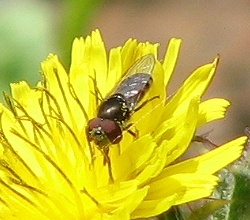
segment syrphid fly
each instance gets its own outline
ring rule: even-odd
[[[90,141],[94,141],[101,152],[102,152],[109,167],[109,171],[111,179],[113,179],[111,171],[111,167],[110,162],[108,155],[109,150],[109,146],[113,144],[118,144],[122,139],[123,135],[123,131],[129,127],[128,122],[134,112],[139,108],[137,104],[141,101],[145,94],[149,89],[153,82],[152,75],[155,64],[155,59],[153,54],[149,54],[144,56],[135,62],[125,73],[121,81],[110,93],[101,103],[97,111],[97,117],[90,120],[89,121],[86,129],[87,135]]]
[[[92,140],[101,148],[107,145],[116,144],[120,142],[122,138],[122,132],[127,127],[127,123],[134,111],[138,104],[141,100],[150,87],[153,81],[151,75],[153,71],[155,63],[155,59],[152,53],[144,56],[140,59],[125,73],[123,78],[116,88],[104,100],[100,105],[97,112],[97,117],[92,119],[88,123],[87,130],[87,134],[90,140]]]

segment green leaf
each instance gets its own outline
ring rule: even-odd
[[[236,181],[235,185],[235,189],[233,195],[232,202],[230,207],[229,218],[227,219],[232,220],[245,220],[250,219],[250,179],[249,175],[243,174],[245,173],[235,174],[235,181]],[[249,171],[250,173],[250,170],[248,170]]]

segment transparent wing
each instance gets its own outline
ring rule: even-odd
[[[145,73],[152,74],[152,72],[154,68],[155,63],[155,59],[153,54],[147,54],[138,60],[127,70],[123,76],[122,81],[128,77],[134,74],[139,73]]]
[[[144,56],[136,62],[133,66],[129,68],[127,72],[125,73],[123,78],[119,84],[114,90],[111,95],[119,93],[122,94],[125,98],[130,109],[132,111],[140,100],[141,100],[145,93],[149,88],[152,82],[152,78],[151,75],[153,72],[155,61],[153,54],[149,54]]]

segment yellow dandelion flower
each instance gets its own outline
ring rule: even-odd
[[[111,49],[107,54],[99,31],[95,31],[85,39],[81,38],[75,40],[73,44],[71,66],[68,74],[56,56],[51,54],[42,64],[42,71],[44,78],[33,90],[25,81],[11,85],[12,97],[6,96],[8,108],[1,105],[0,136],[1,143],[0,186],[1,219],[129,219],[156,216],[173,206],[210,196],[219,179],[213,174],[235,160],[241,155],[245,137],[238,138],[203,155],[176,164],[172,163],[187,150],[190,144],[197,128],[211,121],[223,118],[229,102],[219,98],[201,101],[202,96],[209,85],[214,75],[218,59],[195,70],[172,97],[167,99],[166,88],[173,72],[181,43],[180,39],[172,39],[162,62],[157,59],[158,44],[142,43],[129,39],[124,46]],[[105,97],[116,85],[127,70],[147,54],[152,54],[155,61],[152,76],[154,82],[142,100],[151,100],[133,114],[129,122],[132,126],[128,128],[137,133],[136,138],[124,129],[122,138],[119,144],[111,144],[105,148],[105,152],[92,141],[90,141],[86,129],[89,120],[97,116],[97,106],[100,102],[100,96]],[[108,154],[109,166],[103,163],[103,154]]]

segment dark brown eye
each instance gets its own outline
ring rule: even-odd
[[[122,137],[122,132],[121,128],[115,121],[107,119],[97,118],[93,118],[95,119],[90,120],[88,124],[87,130],[90,140],[93,139],[97,144],[106,143],[115,144],[119,143]]]

